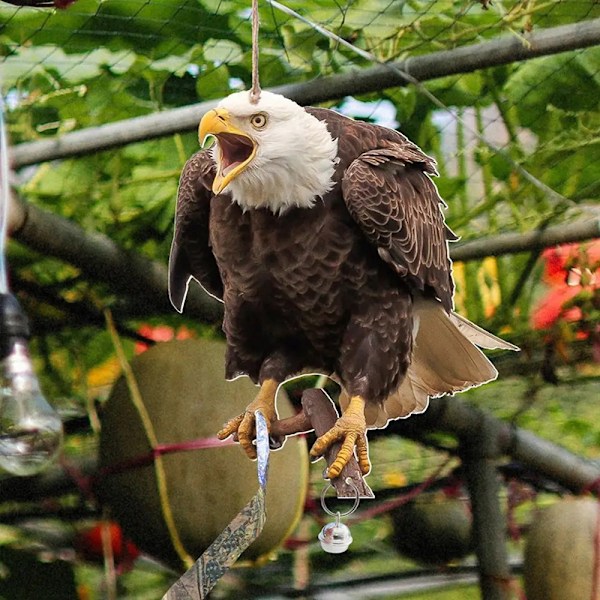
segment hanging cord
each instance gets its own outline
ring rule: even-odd
[[[7,233],[10,190],[9,179],[9,169],[8,146],[4,117],[5,107],[4,98],[0,91],[0,294],[7,294],[9,291],[5,252]]]
[[[259,30],[260,24],[259,19],[258,0],[252,0],[252,81],[252,85],[250,93],[250,101],[254,104],[259,103],[261,91],[259,79]]]

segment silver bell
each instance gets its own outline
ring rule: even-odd
[[[332,522],[325,525],[318,536],[322,548],[325,552],[336,554],[345,552],[353,541],[349,528],[344,524],[339,522],[339,516],[334,523]]]

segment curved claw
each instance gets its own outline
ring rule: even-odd
[[[217,432],[217,437],[221,440],[225,439],[231,435],[235,436],[240,425],[244,417],[245,413],[243,413],[229,420],[223,425],[222,429]]]
[[[333,479],[339,476],[341,472],[353,455],[355,446],[357,451],[357,460],[362,473],[366,475],[370,470],[370,465],[366,435],[366,423],[364,415],[364,401],[359,397],[353,397],[345,413],[335,424],[332,428],[316,440],[310,451],[312,457],[319,457],[335,442],[342,441],[342,445],[334,461],[328,468],[327,477]]]
[[[251,459],[255,459],[257,456],[256,449],[252,442],[255,436],[255,422],[254,411],[247,411],[229,420],[217,434],[217,437],[222,440],[233,434],[235,440],[239,442],[242,448]]]
[[[371,468],[370,460],[368,454],[368,444],[367,440],[366,435],[358,437],[356,445],[357,455],[357,460],[360,468],[363,475],[366,475],[370,472]]]
[[[278,385],[274,380],[266,380],[262,385],[257,397],[253,402],[249,404],[244,412],[228,421],[217,434],[217,437],[222,440],[233,435],[250,459],[256,459],[257,455],[256,448],[253,443],[256,435],[255,418],[255,411],[260,410],[266,418],[268,427],[270,432],[271,423],[277,418],[275,406],[275,396]]]

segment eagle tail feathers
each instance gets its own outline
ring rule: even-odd
[[[490,333],[464,317],[456,313],[452,312],[450,317],[465,336],[473,343],[481,348],[490,349],[500,349],[518,351],[518,347]]]
[[[414,316],[416,325],[412,359],[406,375],[399,388],[386,399],[382,405],[371,405],[366,412],[367,427],[384,427],[389,420],[407,417],[412,414],[423,412],[427,408],[429,399],[466,390],[496,379],[498,373],[494,366],[478,347],[518,350],[516,346],[504,341],[453,312],[449,314],[438,301],[428,301],[415,302]],[[340,401],[344,407],[343,393]]]
[[[421,307],[417,305],[418,330],[414,341],[413,356],[409,369],[412,375],[431,396],[458,391],[495,379],[497,372],[492,364],[471,339],[457,323],[439,304],[430,302]]]

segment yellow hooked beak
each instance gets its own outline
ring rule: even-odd
[[[199,141],[202,146],[208,136],[212,136],[216,138],[218,150],[217,171],[212,187],[213,193],[218,194],[223,191],[230,182],[243,171],[256,155],[256,144],[248,135],[232,124],[231,116],[227,110],[222,108],[217,108],[209,111],[202,117],[199,127]]]

